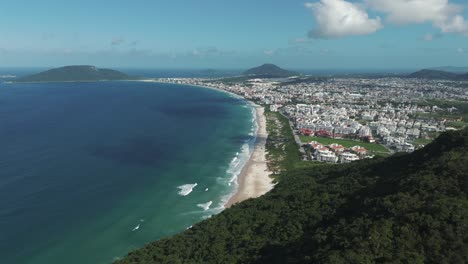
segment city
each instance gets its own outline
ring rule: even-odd
[[[429,143],[442,132],[466,127],[463,117],[466,105],[463,101],[468,100],[467,81],[428,80],[399,77],[346,77],[327,78],[307,77],[289,77],[291,78],[273,79],[224,78],[216,79],[190,78],[161,78],[156,81],[183,84],[196,85],[219,89],[233,93],[264,106],[268,106],[270,111],[275,112],[279,111],[289,119],[300,141],[304,159],[333,163],[346,163],[357,160],[377,156],[387,156],[396,152],[411,152]]]

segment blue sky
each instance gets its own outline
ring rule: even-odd
[[[174,68],[245,68],[268,62],[295,69],[374,69],[419,68],[450,65],[457,66],[468,66],[468,7],[464,1],[444,0],[364,0],[357,1],[331,0],[306,1],[288,0],[225,1],[221,0],[123,1],[91,1],[87,0],[75,1],[56,0],[28,1],[21,0],[11,1],[0,0],[0,67],[34,66],[51,67],[74,64],[88,64],[109,67]]]

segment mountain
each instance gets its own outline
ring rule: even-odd
[[[113,80],[126,80],[131,79],[131,77],[121,72],[109,69],[99,69],[93,66],[78,65],[80,66],[68,66],[57,68],[52,69],[32,75],[17,79],[15,82],[55,82],[78,81],[90,81]]]
[[[243,75],[247,75],[254,76],[260,78],[281,78],[295,76],[300,75],[299,73],[286,70],[279,67],[273,64],[266,64],[250,69],[244,72]]]
[[[442,66],[444,67],[440,67],[428,68],[431,70],[436,70],[449,72],[456,73],[468,73],[468,67],[462,67],[446,66]]]
[[[466,74],[458,74],[456,73],[437,70],[425,69],[413,73],[407,76],[410,78],[429,79],[436,79],[455,80],[468,80],[468,73]]]
[[[464,130],[444,133],[424,148],[409,154],[397,154],[385,159],[362,160],[351,164],[321,166],[293,170],[281,175],[281,179],[272,191],[261,197],[240,203],[177,235],[148,244],[143,248],[130,253],[116,263],[329,263],[467,263],[468,220],[468,129]]]

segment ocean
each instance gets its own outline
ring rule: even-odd
[[[255,117],[252,106],[243,100],[222,92],[193,86],[144,82],[123,82],[110,82],[11,84],[0,82],[0,263],[108,263],[152,241],[178,233],[222,210],[222,206],[236,188],[236,177],[250,155],[255,137]]]

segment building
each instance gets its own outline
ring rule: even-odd
[[[317,161],[332,163],[336,163],[338,161],[338,157],[331,151],[327,148],[325,147],[323,147],[316,150],[315,154]]]
[[[362,126],[359,131],[359,135],[361,138],[366,137],[372,136],[372,133],[370,127],[366,126]]]
[[[345,149],[344,146],[334,143],[329,145],[329,149],[333,151],[334,153],[338,154],[344,152]]]
[[[340,163],[350,163],[354,161],[356,161],[360,159],[358,155],[348,152],[344,152],[343,154],[342,152],[339,159]]]
[[[312,141],[307,144],[311,146],[313,150],[316,150],[325,147],[322,144],[315,141]]]
[[[397,150],[397,151],[402,152],[407,152],[409,153],[414,151],[415,149],[414,145],[413,145],[409,143],[405,142],[401,144],[398,144],[395,146]]]
[[[353,152],[358,155],[362,157],[363,156],[367,154],[367,150],[363,147],[359,146],[354,146],[351,148],[352,152]]]

